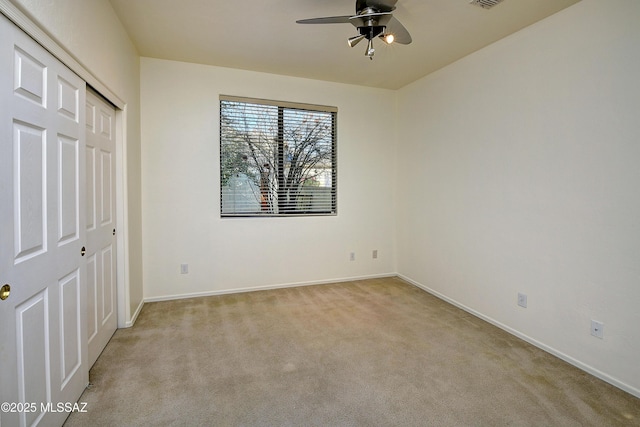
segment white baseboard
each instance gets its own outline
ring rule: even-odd
[[[193,293],[175,294],[166,296],[150,297],[144,299],[144,302],[157,302],[191,298],[222,295],[241,293],[267,290],[280,289],[294,287],[309,286],[336,283],[379,278],[396,277],[397,273],[363,276],[335,279],[331,279],[315,281],[268,285],[254,287],[219,290]]]
[[[640,397],[640,389],[634,387],[570,356],[531,337],[500,322],[458,302],[404,275],[398,274],[398,277],[438,298],[459,308],[511,334],[539,348],[584,371],[636,397]]]
[[[136,322],[137,318],[141,311],[144,305],[145,301],[143,300],[142,300],[136,309],[136,310],[130,320],[126,322],[124,328],[128,328],[133,326]]]

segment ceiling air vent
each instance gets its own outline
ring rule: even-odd
[[[479,6],[485,9],[489,9],[495,6],[503,1],[504,0],[470,0],[470,4],[474,5]]]

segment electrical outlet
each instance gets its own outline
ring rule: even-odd
[[[355,252],[351,252],[350,255],[350,261],[355,261]]]
[[[518,306],[525,308],[527,307],[527,295],[520,293],[518,293],[518,297],[517,302]]]
[[[372,257],[373,259],[377,259],[378,257],[378,250],[373,250],[372,253]]]
[[[183,274],[188,274],[188,264],[181,264],[180,267],[180,273]]]
[[[591,320],[591,335],[598,338],[603,339],[603,323],[595,320]]]

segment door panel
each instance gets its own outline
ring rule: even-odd
[[[114,209],[113,208],[113,202],[112,189],[113,177],[112,173],[113,169],[112,160],[112,152],[105,151],[102,148],[100,152],[101,156],[101,169],[102,175],[101,183],[102,185],[100,191],[102,195],[101,202],[101,225],[107,227],[111,225],[113,218]]]
[[[113,273],[115,269],[113,253],[113,245],[110,245],[103,249],[102,254],[103,277],[102,278],[103,287],[102,304],[102,323],[104,324],[115,317],[114,308],[114,304],[115,286]]]
[[[88,296],[87,300],[88,355],[89,365],[93,364],[117,328],[117,317],[115,309],[116,291],[115,237],[113,232],[115,228],[115,160],[115,108],[90,90],[87,93],[86,108],[86,168],[87,172],[85,180],[87,189],[86,210],[86,226],[88,266],[89,277],[87,282]]]
[[[79,141],[63,136],[58,136],[59,158],[59,199],[58,204],[59,232],[58,243],[62,245],[79,238],[78,210],[79,196],[78,192],[79,188]]]
[[[15,58],[14,65],[14,90],[17,96],[21,96],[43,107],[46,105],[46,92],[45,92],[47,77],[46,73],[47,67],[42,63],[17,46],[14,51]]]
[[[57,104],[59,114],[65,116],[74,122],[79,123],[80,121],[79,114],[80,110],[79,105],[79,88],[72,83],[59,76],[58,79],[58,100]]]
[[[48,294],[46,289],[16,307],[18,352],[17,356],[19,377],[17,385],[20,402],[45,402],[49,400],[51,395],[50,382],[41,380],[50,378],[49,349],[47,342],[49,328],[47,311],[48,303]],[[26,425],[31,425],[45,414],[35,412],[24,414]]]
[[[68,414],[43,411],[42,403],[76,402],[88,383],[87,342],[85,311],[86,260],[81,256],[80,249],[85,241],[85,183],[84,179],[85,143],[84,121],[85,83],[0,14],[0,101],[3,107],[0,116],[0,142],[0,167],[0,284],[11,285],[10,297],[0,302],[0,402],[34,403],[34,411],[18,413],[4,412],[0,414],[1,425],[61,425]]]
[[[47,185],[45,172],[46,168],[46,134],[44,129],[26,123],[14,122],[13,140],[14,162],[15,168],[13,173],[14,193],[13,197],[16,223],[14,227],[15,262],[19,263],[44,253],[47,247],[46,231],[47,218],[45,189]]]
[[[95,147],[87,146],[86,149],[86,162],[85,164],[86,170],[86,226],[87,230],[91,230],[95,229],[96,221],[96,196],[95,192],[96,178],[96,151]]]
[[[96,292],[97,286],[97,271],[96,254],[92,254],[87,260],[87,275],[86,283],[87,293],[87,334],[89,342],[93,340],[98,331],[98,326],[97,321],[98,317],[96,312],[97,306],[97,296]]]
[[[80,278],[77,270],[60,281],[60,309],[61,313],[60,318],[61,341],[62,381],[63,387],[74,375],[81,366],[82,349],[81,330],[81,323]]]

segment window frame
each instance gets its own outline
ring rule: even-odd
[[[220,209],[219,207],[220,218],[264,218],[338,216],[337,200],[338,182],[337,129],[338,107],[301,103],[255,98],[224,95],[219,95],[219,152],[220,156],[219,163],[220,170],[219,175],[220,181],[219,192]],[[321,187],[328,189],[330,200],[327,204],[327,210],[317,210],[312,207],[308,210],[300,210],[297,206],[293,211],[275,212],[262,212],[258,211],[248,212],[225,212],[224,197],[224,183],[223,176],[228,170],[223,169],[223,163],[226,159],[222,156],[225,145],[223,138],[224,125],[223,120],[223,106],[224,102],[247,104],[278,108],[278,121],[273,123],[279,127],[274,145],[284,143],[284,111],[288,110],[295,111],[308,111],[312,113],[329,113],[331,118],[331,127],[330,131],[331,141],[331,151],[330,155],[331,165],[331,186]],[[278,159],[284,164],[284,151],[278,150]],[[278,164],[279,173],[277,176],[281,179],[285,167]],[[290,191],[286,186],[284,192]],[[278,196],[281,191],[278,186]],[[296,197],[304,195],[297,193]]]

